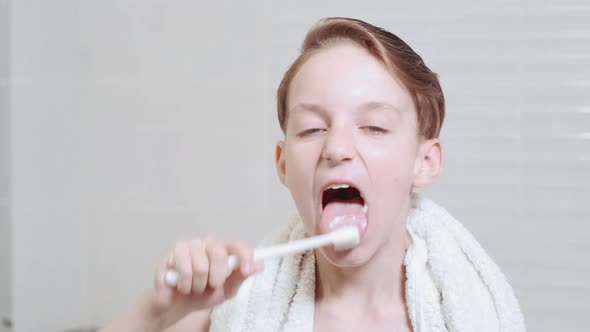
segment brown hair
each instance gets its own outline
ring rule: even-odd
[[[408,45],[401,39],[395,35],[383,29],[357,19],[343,18],[326,18],[319,21],[307,34],[303,43],[301,53],[284,75],[277,92],[277,107],[279,123],[284,133],[286,132],[287,111],[286,107],[290,83],[304,63],[314,54],[321,49],[340,41],[350,41],[364,48],[384,64],[401,82],[409,92],[412,97],[417,113],[418,130],[420,135],[428,140],[439,136],[445,113],[444,96],[436,73],[432,72],[424,63],[423,59]]]

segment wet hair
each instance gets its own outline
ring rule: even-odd
[[[437,75],[426,66],[422,58],[407,44],[397,36],[383,29],[357,19],[335,17],[322,19],[309,30],[303,42],[300,54],[286,72],[279,86],[277,93],[277,106],[278,118],[281,129],[285,134],[288,115],[286,110],[289,89],[291,82],[305,62],[313,55],[322,49],[346,41],[351,42],[363,48],[383,63],[396,79],[400,81],[410,94],[417,111],[418,134],[422,137],[428,139],[434,138],[439,136],[445,113],[445,106],[444,97]]]

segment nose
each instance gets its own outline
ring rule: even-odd
[[[322,152],[322,158],[334,165],[340,164],[345,161],[350,161],[355,157],[357,152],[355,139],[352,131],[348,130],[345,128],[331,128],[326,138],[324,148]]]

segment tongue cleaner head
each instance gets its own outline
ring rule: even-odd
[[[357,246],[360,242],[360,235],[358,230],[356,226],[346,226],[337,229],[331,232],[330,235],[332,238],[332,243],[335,251],[341,251],[353,248]]]

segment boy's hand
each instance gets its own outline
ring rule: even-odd
[[[185,241],[178,241],[166,259],[162,261],[155,273],[155,283],[151,304],[152,315],[164,321],[164,325],[171,325],[193,311],[209,309],[233,297],[244,280],[255,273],[262,271],[264,267],[262,262],[254,263],[252,259],[253,251],[248,245],[240,242],[227,242],[211,237],[203,237]],[[164,279],[166,273],[170,268],[178,272],[178,280],[176,288],[167,285]],[[236,255],[240,264],[230,275],[228,268],[228,255]]]

